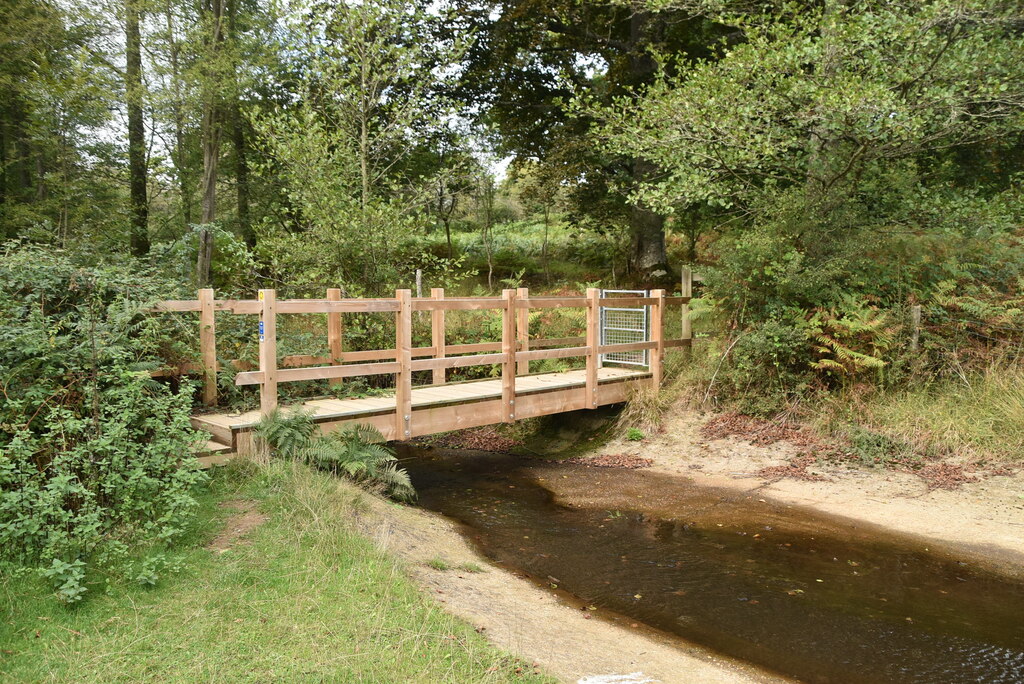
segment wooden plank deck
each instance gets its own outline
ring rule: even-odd
[[[412,388],[412,437],[501,422],[505,422],[502,379],[492,379]],[[580,370],[515,377],[515,419],[594,407],[587,405],[587,371]],[[345,399],[314,399],[284,410],[299,408],[313,413],[314,420],[326,431],[347,424],[366,422],[376,425],[387,439],[396,439],[395,422],[396,400],[392,396]],[[239,435],[250,432],[262,417],[259,409],[242,413],[209,413],[192,416],[193,426],[211,433],[217,441],[244,451],[246,446],[240,443]],[[596,406],[625,401],[631,388],[652,377],[648,371],[609,367],[598,369],[598,386]],[[474,406],[469,411],[465,407],[468,403]]]

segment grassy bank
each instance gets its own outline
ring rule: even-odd
[[[887,391],[875,391],[865,394],[850,392],[839,394],[831,401],[817,422],[821,430],[840,434],[851,425],[891,439],[891,447],[926,456],[952,456],[972,461],[998,461],[1014,464],[1024,463],[1024,372],[1018,367],[998,364],[981,373],[966,374],[955,379]],[[854,442],[858,442],[858,433],[854,430]]]
[[[0,578],[0,600],[5,618],[0,623],[0,679],[7,681],[266,681],[467,682],[544,681],[514,659],[495,650],[468,625],[448,615],[413,585],[396,562],[346,525],[365,495],[325,475],[292,465],[275,464],[263,470],[234,468],[217,473],[180,563],[181,571],[149,589],[123,579],[110,578],[106,594],[101,586],[80,607],[64,608],[36,581],[24,578]],[[240,523],[237,501],[250,508],[249,523],[263,521],[241,538],[231,538]]]
[[[952,459],[966,463],[1024,465],[1024,369],[1016,362],[993,362],[985,371],[974,371],[930,382],[909,381],[897,387],[883,388],[865,382],[826,392],[808,392],[767,412],[757,412],[757,391],[748,394],[723,380],[720,366],[722,341],[711,340],[695,345],[693,357],[668,356],[667,381],[661,393],[641,393],[623,411],[620,427],[634,426],[653,433],[669,413],[680,408],[746,413],[778,422],[792,422],[805,425],[867,463],[882,463],[896,459],[905,461],[925,458]]]

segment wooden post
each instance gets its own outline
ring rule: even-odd
[[[651,341],[657,344],[655,348],[650,350],[650,369],[652,376],[652,385],[655,390],[659,390],[663,376],[664,341],[663,318],[665,290],[660,289],[651,291],[650,296],[658,301],[650,306],[650,316]]]
[[[518,342],[518,351],[528,351],[529,347],[529,309],[525,308],[516,308],[516,334]],[[516,371],[517,375],[525,375],[529,374],[529,361],[518,361]],[[518,288],[516,291],[516,299],[526,301],[529,299],[529,292],[528,288]]]
[[[688,302],[681,304],[681,339],[688,340],[684,349],[687,354],[691,354],[692,344],[692,324],[690,318],[690,304]],[[692,297],[692,271],[688,268],[682,268],[681,291],[681,297]]]
[[[919,304],[911,306],[911,331],[910,352],[918,352],[919,348],[919,342],[921,326],[922,312],[922,306]]]
[[[400,369],[396,376],[396,439],[409,439],[412,435],[411,426],[412,404],[411,398],[412,384],[412,294],[410,290],[396,290],[396,298],[399,303],[399,310],[396,314],[396,359],[400,365]]]
[[[276,345],[276,290],[272,289],[259,290],[258,298],[261,304],[261,316],[259,326],[259,354],[260,370],[263,374],[263,380],[260,386],[260,407],[261,415],[265,417],[271,414],[277,407],[277,368]]]
[[[445,343],[445,311],[442,309],[436,309],[431,311],[431,343],[435,351],[434,357],[438,359],[445,358],[446,354]],[[433,371],[432,384],[437,385],[446,383],[446,370],[443,368],[435,368]],[[431,298],[438,300],[444,300],[444,288],[431,288]]]
[[[199,289],[198,296],[200,307],[200,347],[203,376],[203,382],[202,401],[205,406],[214,406],[217,402],[217,362],[215,329],[214,290],[209,288]]]
[[[516,364],[515,358],[516,346],[516,291],[512,289],[505,289],[501,292],[507,308],[502,309],[502,352],[505,358],[502,364],[501,378],[502,382],[503,418],[503,422],[512,422],[515,418],[515,386]]]
[[[342,365],[342,361],[344,329],[342,314],[338,312],[328,312],[327,317],[328,343],[332,366]],[[327,293],[327,301],[339,301],[341,297],[341,288],[328,288]],[[328,380],[330,386],[339,386],[344,381],[340,378],[332,378]]]
[[[598,371],[599,355],[599,344],[600,290],[596,288],[588,288],[586,292],[588,303],[586,314],[587,325],[586,336],[586,345],[589,349],[586,359],[586,403],[589,408],[597,408]]]
[[[415,274],[415,290],[417,298],[422,298],[422,269],[416,269]]]

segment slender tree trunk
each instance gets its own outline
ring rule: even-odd
[[[30,167],[31,151],[26,130],[27,124],[24,105],[19,101],[15,107],[12,118],[12,124],[14,155],[13,163],[16,168],[17,191],[15,197],[22,201],[30,198],[32,183],[32,176]]]
[[[5,206],[7,202],[8,180],[8,152],[7,148],[8,140],[8,131],[7,112],[5,112],[5,116],[0,129],[0,207]],[[6,231],[1,233],[6,237]]]
[[[256,246],[250,223],[250,201],[249,172],[247,158],[247,145],[245,125],[241,103],[242,95],[237,77],[238,66],[237,53],[237,0],[228,0],[227,6],[229,35],[231,40],[233,73],[233,87],[231,110],[231,121],[232,143],[235,155],[236,209],[239,231],[250,247]]]
[[[220,118],[218,94],[220,83],[221,66],[219,62],[223,37],[222,27],[224,16],[223,0],[205,0],[204,10],[208,24],[207,45],[207,57],[213,68],[205,74],[204,85],[202,136],[203,162],[202,195],[202,222],[205,226],[215,221],[217,214],[216,188],[220,150]],[[210,264],[212,260],[213,236],[207,227],[200,231],[199,247],[197,261],[197,281],[200,287],[207,287],[210,281]]]
[[[543,206],[544,226],[544,236],[542,246],[542,258],[544,266],[545,276],[545,282],[550,285],[550,274],[548,248],[549,239],[550,207],[546,202]]]
[[[186,229],[193,221],[193,194],[192,179],[188,167],[188,156],[185,146],[183,102],[181,71],[179,62],[180,46],[175,33],[173,10],[173,4],[169,1],[166,7],[166,18],[169,46],[169,60],[174,91],[174,101],[172,105],[172,114],[174,125],[174,149],[172,157],[175,166],[179,189],[183,224]]]
[[[125,73],[128,127],[128,149],[131,221],[130,247],[134,256],[143,256],[149,252],[146,148],[144,122],[140,19],[138,0],[125,0],[126,36],[126,69]]]

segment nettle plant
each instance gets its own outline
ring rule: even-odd
[[[205,479],[189,453],[199,437],[189,425],[191,397],[187,385],[179,394],[152,380],[147,371],[156,366],[155,353],[175,344],[157,318],[143,314],[147,297],[168,292],[168,286],[132,265],[80,268],[63,252],[11,244],[4,249],[0,275],[0,451],[0,563],[12,572],[36,572],[51,584],[59,600],[75,603],[86,593],[92,572],[103,570],[154,583],[157,568],[166,566],[164,551],[186,530],[197,506],[192,490]]]

